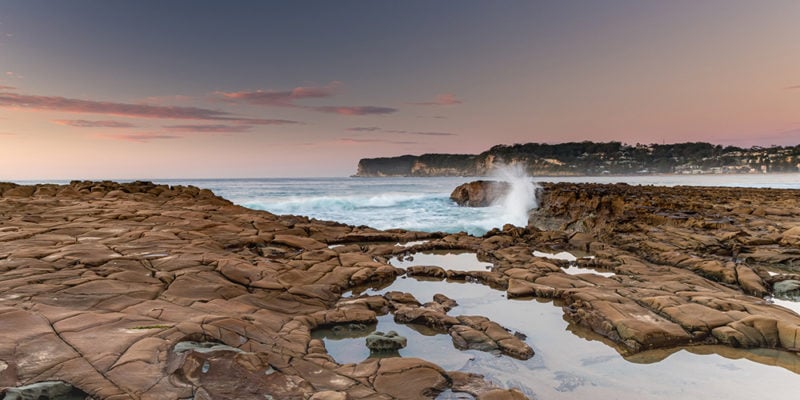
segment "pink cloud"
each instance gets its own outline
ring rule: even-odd
[[[333,96],[341,85],[341,82],[334,81],[325,86],[317,87],[310,86],[306,87],[297,87],[293,89],[284,91],[266,90],[245,91],[233,92],[217,92],[224,100],[242,102],[255,105],[285,107],[302,107],[294,103],[298,100],[310,98],[324,98]]]
[[[142,102],[145,103],[157,105],[164,105],[162,104],[188,102],[194,99],[190,96],[182,95],[169,95],[167,96],[151,96],[144,98]]]
[[[459,99],[453,94],[447,93],[438,94],[433,101],[419,102],[415,102],[410,104],[419,105],[442,106],[454,105],[463,103],[463,101]]]
[[[177,119],[200,120],[227,121],[239,123],[258,125],[286,124],[299,123],[296,121],[273,119],[261,119],[242,117],[228,112],[194,107],[170,106],[163,106],[74,99],[57,96],[48,96],[28,95],[12,93],[0,93],[0,107],[35,110],[49,110],[65,112],[115,115],[127,117],[134,117],[160,119]]]
[[[416,131],[394,130],[385,130],[384,132],[390,133],[403,134],[413,135],[426,136],[458,136],[454,133],[444,132]]]
[[[385,129],[374,126],[369,127],[359,127],[347,128],[346,131],[355,132],[381,132],[393,134],[415,135],[422,136],[458,136],[454,133],[444,132],[420,131],[394,130]]]
[[[301,122],[292,120],[280,119],[269,119],[247,118],[242,118],[238,119],[230,119],[229,121],[236,123],[242,124],[265,125],[281,125],[300,124],[304,124]]]
[[[365,138],[359,138],[344,137],[336,140],[341,143],[352,144],[379,143],[397,144],[408,145],[414,144],[418,144],[418,142],[410,141],[397,141],[385,139]]]
[[[51,122],[61,125],[75,127],[98,128],[98,127],[105,128],[130,128],[136,126],[130,123],[118,121],[108,120],[98,120],[94,121],[90,120],[55,120]]]
[[[326,113],[333,113],[341,115],[352,116],[375,115],[383,115],[393,113],[397,111],[397,109],[387,107],[371,106],[322,106],[318,107],[312,107],[313,110]]]
[[[794,85],[792,86],[787,87],[784,89],[791,90],[796,89],[800,89],[800,85]]]
[[[379,127],[371,126],[373,127],[354,127],[345,129],[348,131],[355,132],[370,132],[379,131],[383,130]]]
[[[248,131],[253,127],[250,125],[172,125],[170,126],[164,126],[165,129],[172,132],[199,133],[238,133]]]
[[[130,142],[145,143],[154,140],[179,139],[183,138],[182,136],[159,134],[140,133],[142,134],[128,134],[106,135],[101,135],[101,137],[109,139],[125,141]]]
[[[10,86],[0,85],[0,90],[14,90],[17,88]]]
[[[343,83],[334,81],[324,86],[304,86],[282,91],[270,90],[263,90],[228,92],[217,92],[216,95],[226,101],[244,103],[254,105],[277,107],[301,108],[326,113],[333,113],[350,116],[359,115],[376,115],[392,113],[398,111],[394,108],[375,106],[306,106],[295,103],[299,100],[315,98],[326,98],[334,96]]]

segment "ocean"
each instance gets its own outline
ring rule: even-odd
[[[243,206],[282,215],[286,214],[303,215],[322,220],[331,220],[353,225],[365,225],[380,229],[400,228],[409,230],[455,232],[463,231],[479,236],[493,228],[501,228],[504,224],[525,225],[527,221],[527,208],[535,206],[530,192],[522,191],[502,204],[484,208],[457,207],[449,198],[450,192],[460,184],[478,179],[493,179],[470,177],[403,178],[341,178],[290,178],[179,180],[156,180],[156,183],[187,184],[210,189],[219,195]],[[730,175],[657,175],[578,177],[539,177],[527,178],[511,173],[504,177],[518,183],[529,179],[535,182],[568,182],[627,183],[633,185],[675,186],[679,185],[702,186],[792,188],[800,190],[800,174]]]

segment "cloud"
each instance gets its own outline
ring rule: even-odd
[[[239,133],[249,131],[253,127],[250,125],[171,125],[169,126],[164,126],[165,129],[172,132],[199,133]]]
[[[411,135],[428,136],[459,136],[455,133],[443,132],[436,132],[416,131],[394,130],[388,130],[384,131],[388,133],[405,134]]]
[[[417,131],[397,130],[391,130],[385,129],[378,127],[373,126],[371,127],[359,127],[347,128],[346,131],[355,132],[380,132],[394,134],[412,135],[425,136],[458,136],[458,134],[446,132]]]
[[[165,96],[151,96],[145,97],[141,102],[151,104],[160,105],[172,103],[188,102],[193,100],[193,98],[189,96],[183,95],[169,95]]]
[[[784,89],[791,90],[796,89],[800,89],[800,85],[794,85],[792,86],[787,87]]]
[[[20,74],[16,73],[12,71],[6,71],[5,74],[8,77],[14,79],[20,79],[24,78],[24,76]]]
[[[464,103],[454,95],[449,93],[443,93],[436,96],[434,100],[430,101],[422,102],[417,102],[409,103],[414,105],[437,106],[444,106],[460,104]]]
[[[380,115],[394,113],[398,109],[378,106],[307,106],[295,103],[299,100],[318,98],[328,98],[334,96],[343,83],[337,81],[333,81],[326,86],[302,86],[289,90],[280,91],[274,90],[260,90],[229,92],[215,92],[216,96],[225,101],[272,107],[279,107],[298,108],[320,112],[351,116],[372,115]]]
[[[183,138],[182,136],[159,134],[140,133],[142,134],[128,134],[106,135],[100,135],[104,138],[124,141],[131,142],[144,143],[153,140],[179,139]]]
[[[17,88],[10,86],[0,85],[0,90],[14,90]]]
[[[377,143],[399,144],[404,145],[418,144],[418,142],[410,141],[398,141],[385,139],[369,138],[361,138],[343,137],[336,140],[342,143],[354,144]]]
[[[333,113],[341,115],[350,116],[377,115],[384,115],[393,113],[399,110],[387,107],[371,106],[321,106],[319,107],[311,107],[309,108],[319,112],[328,113]]]
[[[51,122],[61,125],[74,127],[97,128],[128,128],[135,127],[135,125],[127,122],[116,121],[110,120],[55,120]]]
[[[342,85],[341,82],[334,81],[325,86],[317,87],[312,86],[302,87],[297,87],[293,89],[284,91],[266,90],[245,91],[233,92],[218,92],[217,95],[226,100],[256,105],[283,107],[301,107],[294,102],[301,99],[314,98],[324,98],[333,96],[338,89]]]
[[[370,132],[379,131],[383,130],[379,127],[376,127],[372,126],[374,127],[354,127],[345,129],[348,131],[355,132]]]
[[[303,124],[302,122],[293,120],[279,119],[269,119],[247,118],[241,118],[237,119],[228,120],[237,123],[245,124],[262,125],[280,125],[299,124]]]
[[[298,121],[275,119],[259,119],[243,117],[227,112],[195,107],[169,106],[163,106],[74,99],[57,96],[48,96],[28,95],[12,93],[0,93],[0,107],[36,110],[49,110],[65,112],[115,115],[119,116],[160,119],[177,119],[223,121],[256,125],[291,124],[298,123]]]

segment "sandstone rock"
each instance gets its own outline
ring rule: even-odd
[[[415,307],[403,306],[394,311],[394,320],[399,323],[412,323],[426,326],[440,332],[447,332],[450,326],[459,323],[457,318],[447,315],[442,311],[431,308],[423,307]]]
[[[432,398],[448,387],[447,377],[442,369],[428,362],[413,358],[390,358],[381,360],[374,383],[375,388],[379,391],[398,398],[413,400],[420,400]]]
[[[459,305],[455,300],[450,298],[443,294],[438,293],[433,295],[433,301],[443,306],[445,311],[446,312]]]
[[[498,324],[485,317],[479,316],[459,316],[458,319],[464,327],[454,326],[449,330],[456,346],[460,348],[469,348],[487,351],[493,350],[491,347],[498,349],[503,353],[512,357],[520,359],[530,359],[534,354],[533,349],[525,343],[518,337],[512,334]],[[493,341],[493,345],[489,344]]]
[[[389,351],[398,350],[406,347],[407,343],[407,338],[400,336],[394,331],[390,331],[386,333],[376,331],[366,337],[366,346],[372,351]]]
[[[780,243],[789,246],[800,247],[800,225],[798,225],[786,230],[781,234]]]
[[[378,315],[394,311],[396,320],[421,323],[451,334],[459,346],[481,348],[524,359],[529,354],[524,341],[486,318],[447,315],[455,303],[441,295],[422,305],[409,294],[358,297],[359,285],[381,287],[406,271],[385,264],[387,259],[403,251],[393,243],[435,238],[416,248],[474,250],[494,265],[492,271],[446,271],[438,266],[408,268],[409,275],[468,280],[506,291],[507,296],[553,297],[562,300],[567,321],[587,327],[616,343],[624,353],[702,343],[799,351],[800,315],[762,300],[768,289],[791,292],[800,252],[792,235],[799,222],[797,192],[763,189],[634,187],[626,185],[546,184],[537,216],[566,232],[512,227],[493,230],[481,239],[462,234],[426,234],[345,226],[291,216],[278,216],[239,207],[202,189],[137,182],[126,184],[75,181],[69,185],[20,186],[0,183],[0,384],[2,390],[43,381],[63,380],[96,399],[225,398],[262,398],[266,392],[275,398],[429,398],[458,380],[422,360],[383,359],[342,366],[333,362],[321,340],[310,337],[317,326],[350,327],[375,321]],[[558,251],[577,247],[591,252],[592,259],[580,260],[577,266],[616,273],[610,279],[593,274],[567,275],[558,262],[532,257],[532,251],[548,248]],[[518,396],[519,392],[498,390],[477,378],[469,378],[470,393],[480,398]],[[210,351],[194,350],[173,354],[174,344],[189,340],[225,344]],[[770,278],[762,264],[785,274]],[[328,243],[351,243],[328,250]],[[340,297],[350,289],[354,297]],[[757,362],[784,362],[759,358]]]
[[[503,198],[510,189],[510,184],[507,182],[479,180],[463,184],[454,189],[449,198],[461,206],[476,207],[485,207],[490,205],[501,198]]]
[[[522,400],[527,398],[524,394],[517,390],[513,389],[495,389],[478,396],[476,400]]]

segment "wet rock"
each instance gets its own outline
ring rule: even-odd
[[[416,307],[402,306],[394,311],[394,321],[400,323],[410,323],[423,325],[440,332],[446,333],[452,325],[460,323],[457,318],[448,315],[442,310],[431,307]]]
[[[366,337],[365,341],[368,348],[372,351],[389,351],[398,350],[406,347],[407,343],[407,338],[399,335],[394,331],[389,331],[385,333],[377,331]]]
[[[393,397],[412,400],[420,400],[433,398],[449,386],[446,374],[441,368],[431,363],[416,358],[390,358],[381,360],[374,383],[376,389]]]
[[[800,280],[787,279],[787,280],[780,281],[773,284],[773,290],[775,297],[790,299],[800,299]]]
[[[512,357],[525,360],[531,358],[534,354],[533,349],[529,346],[519,337],[513,334],[498,324],[485,317],[479,316],[459,316],[458,319],[461,325],[456,325],[451,328],[450,333],[456,347],[464,349],[474,349],[484,351],[491,351],[497,349],[503,353]]]
[[[8,400],[31,400],[35,399],[64,400],[92,400],[87,394],[74,387],[68,383],[60,381],[50,381],[46,382],[41,382],[23,386],[6,389],[2,394],[4,395],[3,399]]]
[[[477,400],[522,400],[527,398],[523,393],[518,390],[512,389],[495,389],[478,396]]]
[[[440,304],[444,308],[445,312],[449,311],[455,307],[459,304],[454,300],[450,298],[443,294],[438,293],[433,295],[433,302]]]
[[[508,182],[479,180],[460,185],[454,189],[449,198],[460,206],[477,207],[485,207],[490,205],[499,199],[503,198],[510,189],[510,185]]]

